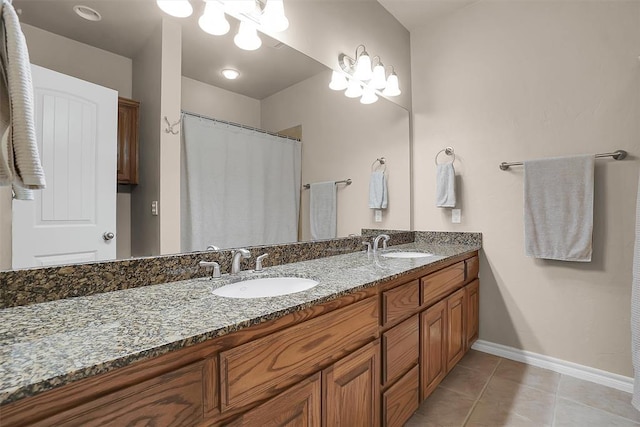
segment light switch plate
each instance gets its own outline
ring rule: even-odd
[[[451,218],[452,223],[460,223],[461,221],[461,209],[452,209],[451,212],[452,217]]]
[[[382,222],[382,210],[375,210],[374,219],[375,222]]]

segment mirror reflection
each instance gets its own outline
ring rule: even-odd
[[[230,122],[242,126],[226,125],[236,131],[251,134],[250,128],[289,136],[285,141],[300,140],[299,166],[292,165],[289,172],[295,187],[288,190],[293,200],[293,209],[286,220],[280,213],[265,222],[263,229],[287,228],[290,234],[281,242],[312,240],[310,189],[304,189],[304,184],[351,179],[352,185],[336,185],[336,237],[358,234],[362,228],[409,229],[409,116],[406,110],[382,98],[374,104],[364,105],[328,88],[330,68],[261,33],[262,48],[246,52],[233,44],[233,35],[237,32],[238,20],[229,19],[232,30],[225,36],[212,36],[202,31],[197,24],[200,11],[185,19],[171,18],[158,9],[154,2],[128,2],[90,1],[82,3],[100,12],[102,19],[97,22],[83,20],[73,13],[74,2],[63,0],[14,0],[15,7],[22,9],[21,19],[32,62],[45,68],[115,90],[121,98],[139,102],[137,183],[114,186],[114,229],[95,229],[100,244],[110,246],[118,259],[206,249],[208,245],[234,247],[255,244],[277,243],[277,239],[249,240],[232,231],[224,240],[214,234],[200,238],[192,244],[185,245],[184,231],[186,223],[215,223],[219,229],[248,229],[237,214],[184,217],[185,183],[181,169],[186,132],[183,126],[169,127],[183,117],[190,117],[205,124]],[[376,221],[376,210],[369,208],[369,183],[372,172],[378,171],[375,160],[385,156],[389,205],[379,213],[380,222]],[[269,185],[255,194],[230,188],[237,178],[225,181],[224,188],[240,200],[245,211],[264,211],[270,207],[263,198],[273,199]],[[14,239],[0,239],[0,269],[12,269],[12,247],[26,243],[13,226]],[[0,234],[11,236],[11,201],[6,188],[0,194]],[[227,174],[219,160],[227,158],[219,150],[201,159],[204,169],[210,163],[214,174],[206,178],[220,184],[221,174]],[[290,169],[246,160],[250,170],[264,169],[270,173]],[[48,257],[49,264],[91,260],[92,258]],[[194,181],[201,189],[195,199],[207,199],[209,185]],[[239,73],[236,79],[226,79],[221,72],[231,68]],[[106,241],[103,233],[114,232],[115,238]],[[60,250],[66,255],[77,250],[73,248]],[[225,207],[216,198],[216,209]],[[262,233],[248,232],[253,239]],[[98,209],[99,217],[108,210]],[[266,162],[266,156],[253,156]]]

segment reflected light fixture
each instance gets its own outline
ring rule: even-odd
[[[79,16],[87,20],[96,22],[101,20],[102,18],[101,14],[96,10],[90,7],[83,5],[75,5],[72,10]]]
[[[221,73],[225,78],[230,80],[234,80],[238,78],[240,74],[237,70],[228,68],[230,69],[223,69],[221,72]]]
[[[363,92],[360,102],[363,104],[370,104],[374,103],[378,100],[378,96],[376,95],[375,90],[373,87],[367,85],[364,89]]]
[[[351,98],[362,97],[360,101],[363,104],[370,104],[376,102],[380,93],[385,96],[391,97],[400,95],[399,83],[397,74],[391,65],[391,71],[388,77],[386,75],[386,69],[379,56],[374,56],[372,61],[364,45],[359,45],[356,49],[355,59],[350,57],[345,54],[339,54],[338,61],[340,66],[344,73],[333,70],[332,77],[329,86],[331,90],[346,90],[344,95]],[[372,63],[375,64],[372,70]]]
[[[329,87],[333,90],[345,90],[348,86],[348,81],[345,75],[339,72],[334,70],[332,73],[332,78]]]
[[[188,0],[155,0],[159,8],[166,13],[172,16],[182,18],[190,16],[193,12],[193,8]]]
[[[191,0],[196,2],[205,1],[204,11],[197,22],[202,30],[212,35],[225,35],[231,27],[225,15],[232,16],[240,21],[239,31],[234,38],[235,45],[246,50],[256,50],[263,44],[256,30],[266,31],[274,33],[286,30],[289,26],[289,21],[285,15],[284,8],[284,0]],[[167,14],[182,18],[190,16],[193,12],[193,7],[189,0],[156,0],[158,7]]]
[[[205,8],[201,17],[199,18],[198,23],[201,29],[211,35],[225,35],[230,29],[230,25],[225,16],[223,5],[216,0],[205,0]]]
[[[256,25],[249,21],[241,21],[238,32],[234,38],[234,43],[240,48],[244,50],[249,50],[249,51],[258,49],[262,45],[262,41],[258,35]]]

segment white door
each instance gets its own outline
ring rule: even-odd
[[[117,92],[113,90],[46,69],[32,64],[32,74],[34,89],[36,130],[39,149],[46,178],[47,188],[42,191],[35,191],[35,201],[13,200],[13,231],[12,260],[13,268],[21,268],[114,259],[116,255],[116,176],[117,136]],[[113,233],[115,237],[108,239],[102,236],[106,233]]]

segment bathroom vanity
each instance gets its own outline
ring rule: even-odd
[[[468,350],[478,334],[479,285],[478,276],[478,245],[411,244],[406,249],[435,253],[436,257],[409,259],[388,259],[360,252],[268,268],[269,274],[313,277],[321,283],[314,289],[282,297],[238,300],[212,296],[210,291],[220,285],[216,280],[197,279],[66,300],[66,310],[82,310],[77,325],[67,325],[72,339],[59,332],[60,348],[68,350],[71,358],[57,353],[55,341],[22,340],[13,350],[51,355],[51,360],[23,363],[12,359],[6,375],[23,376],[12,389],[3,389],[0,422],[1,426],[124,425],[190,426],[211,425],[253,426],[277,425],[346,426],[401,426]],[[52,303],[3,310],[12,312],[14,322],[24,321],[31,315],[46,316],[55,314],[42,309]],[[56,369],[66,363],[64,374],[56,375],[42,367],[49,364]],[[81,352],[106,347],[96,355]],[[121,318],[106,322],[106,317],[117,316],[120,309]],[[93,324],[100,333],[86,333]],[[93,321],[84,318],[86,311],[93,313]],[[122,313],[125,299],[131,311]]]

